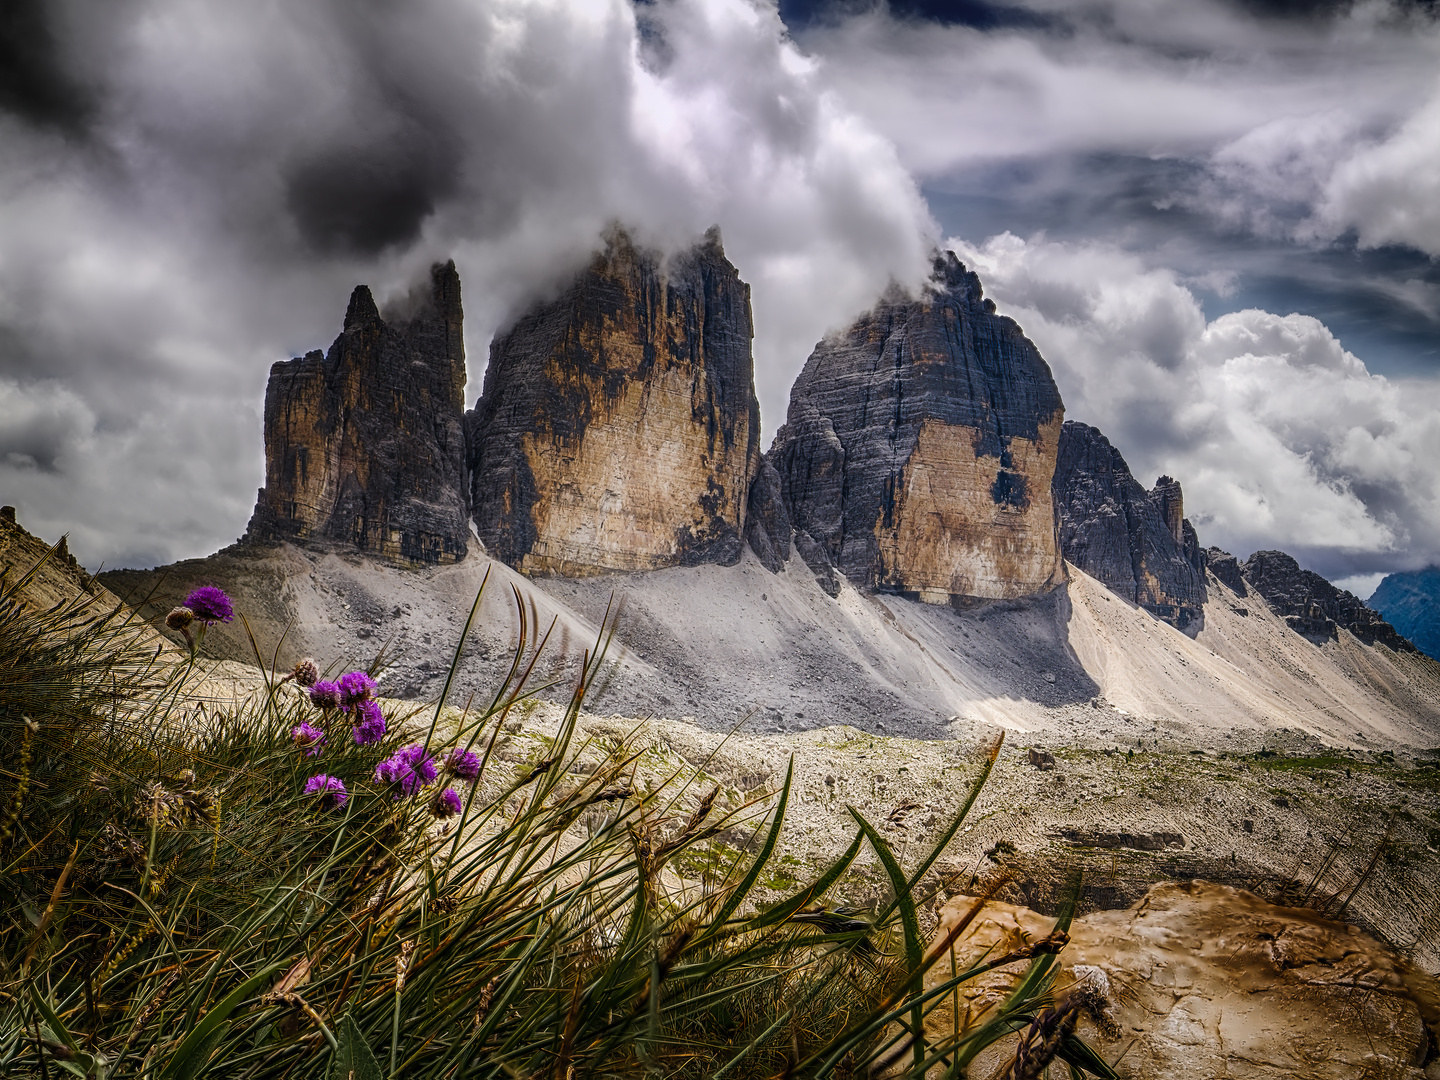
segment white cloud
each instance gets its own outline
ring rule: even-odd
[[[1055,23],[984,30],[891,18],[883,8],[809,32],[804,39],[823,59],[824,76],[857,112],[898,145],[904,162],[924,180],[942,185],[977,168],[1111,155],[1182,161],[1198,170],[1188,190],[1176,190],[1163,201],[1203,212],[1225,225],[1265,236],[1325,243],[1354,229],[1363,245],[1401,243],[1440,255],[1440,87],[1440,21],[1405,5],[1374,0],[1324,15],[1291,19],[1259,19],[1225,0],[1033,0],[1025,6],[1049,14]]]
[[[1440,145],[1440,84],[1436,85],[1425,104],[1385,139],[1358,146],[1335,167],[1325,183],[1312,226],[1320,234],[1337,235],[1353,227],[1362,245],[1406,244],[1440,256]]]
[[[1065,244],[1004,234],[977,245],[948,241],[978,272],[1001,311],[1017,319],[1051,364],[1071,418],[1097,425],[1125,455],[1137,478],[1148,487],[1161,472],[1179,478],[1202,540],[1245,555],[1266,546],[1289,550],[1330,574],[1374,572],[1373,561],[1401,556],[1417,564],[1440,559],[1440,399],[1434,381],[1403,382],[1372,374],[1321,322],[1309,316],[1245,309],[1206,322],[1196,299],[1172,271],[1147,267],[1137,256],[1102,244]]]

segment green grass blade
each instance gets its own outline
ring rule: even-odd
[[[284,965],[284,961],[276,961],[269,964],[244,982],[207,1013],[204,1017],[185,1037],[177,1048],[160,1076],[160,1080],[170,1080],[178,1075],[180,1069],[218,1027],[228,1020],[231,1013],[253,994],[255,990],[271,977]]]

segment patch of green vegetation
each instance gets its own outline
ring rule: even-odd
[[[1349,767],[1353,768],[1355,763],[1347,759],[1333,755],[1288,757],[1277,755],[1269,751],[1263,751],[1253,759],[1259,767],[1272,771],[1306,771],[1304,770],[1339,772],[1344,771]]]
[[[1430,793],[1440,794],[1440,768],[1430,767],[1415,770],[1397,778],[1397,783],[1403,787],[1424,791]]]

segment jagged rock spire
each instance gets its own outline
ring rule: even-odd
[[[453,262],[432,266],[429,284],[413,293],[386,322],[366,285],[355,287],[347,308],[343,330],[326,355],[317,351],[272,366],[265,401],[266,479],[244,540],[262,543],[286,540],[358,550],[402,562],[449,562],[465,556],[468,536],[463,434],[464,346],[459,277]]]

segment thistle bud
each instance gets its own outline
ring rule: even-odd
[[[320,671],[317,663],[313,658],[305,657],[298,661],[295,665],[291,675],[297,685],[307,688],[312,687],[319,681]]]
[[[188,607],[179,606],[172,609],[166,617],[165,624],[170,629],[183,632],[187,631],[194,621],[194,614]]]

